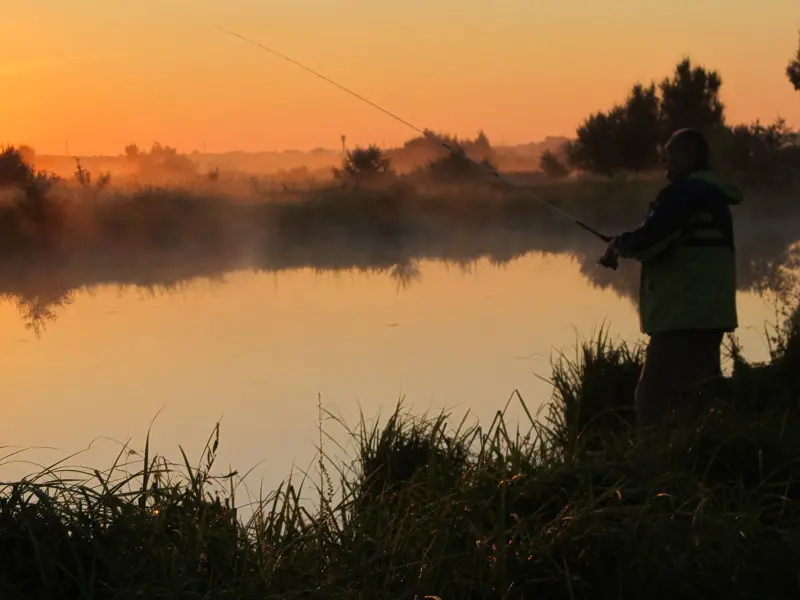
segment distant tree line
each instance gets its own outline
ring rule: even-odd
[[[610,177],[623,173],[641,173],[659,167],[661,146],[675,130],[686,127],[697,128],[706,134],[714,150],[716,168],[733,173],[742,178],[775,184],[788,183],[796,177],[797,166],[800,162],[800,149],[797,132],[792,131],[782,118],[767,127],[758,122],[748,125],[727,126],[725,118],[725,107],[720,97],[722,79],[716,71],[693,65],[688,57],[676,66],[673,74],[656,85],[638,83],[633,86],[626,99],[609,110],[596,112],[582,122],[576,132],[576,139],[565,145],[559,157],[553,152],[545,152],[540,159],[540,169],[553,178],[565,177],[572,171]],[[800,48],[798,56],[787,68],[788,80],[800,90]]]
[[[578,126],[574,140],[567,143],[559,150],[547,150],[540,156],[539,167],[544,174],[553,179],[562,179],[574,172],[610,177],[623,173],[642,173],[659,168],[662,145],[675,130],[686,127],[699,129],[706,134],[713,148],[716,168],[742,179],[772,184],[789,184],[795,179],[800,159],[800,139],[781,117],[768,126],[760,123],[728,125],[720,93],[723,81],[718,72],[695,64],[687,57],[677,64],[672,74],[658,83],[636,83],[623,101],[604,111],[593,113]],[[494,165],[495,154],[485,134],[481,131],[474,140],[461,140],[443,133],[437,136],[458,150],[451,154],[426,136],[420,136],[406,142],[403,147],[386,152],[375,146],[351,150],[346,154],[342,168],[334,171],[336,178],[360,184],[394,177],[393,164],[425,161],[425,166],[417,169],[417,175],[434,181],[451,182],[485,178],[486,173],[466,157]],[[789,82],[800,92],[800,46],[796,55],[785,69]]]
[[[725,106],[720,97],[722,79],[716,71],[693,65],[689,57],[676,64],[673,74],[657,84],[636,82],[623,102],[588,116],[577,128],[575,138],[558,150],[547,150],[539,158],[539,167],[543,173],[554,180],[564,178],[575,172],[611,177],[621,173],[642,173],[659,167],[661,146],[672,132],[682,127],[694,127],[706,133],[714,148],[717,168],[765,182],[786,183],[793,178],[800,160],[800,140],[782,118],[767,126],[758,123],[727,126],[725,118]],[[496,154],[487,136],[481,130],[474,139],[461,139],[441,132],[435,136],[456,150],[450,153],[426,133],[409,140],[402,147],[386,151],[375,145],[347,150],[340,168],[333,169],[334,178],[348,185],[383,184],[396,177],[395,166],[418,165],[412,174],[416,180],[450,183],[488,181],[491,177],[475,161],[491,166],[496,165]],[[154,176],[195,178],[197,167],[189,157],[156,142],[147,153],[132,143],[125,148],[124,157],[139,173]],[[51,179],[32,168],[36,153],[26,145],[0,153],[0,186],[12,184],[40,188]],[[793,87],[800,92],[800,46],[786,68],[786,76]],[[91,175],[78,163],[75,177],[84,188],[91,183]],[[219,169],[211,169],[205,176],[212,182],[220,177]],[[109,181],[102,175],[96,185],[104,187]]]
[[[425,135],[416,137],[406,142],[402,147],[385,152],[378,145],[358,146],[346,152],[341,168],[333,168],[334,178],[346,185],[362,187],[373,185],[383,185],[398,178],[393,166],[398,162],[405,165],[422,162],[422,166],[418,166],[407,175],[407,179],[419,183],[457,184],[489,181],[492,177],[485,167],[495,168],[495,153],[486,134],[480,130],[474,139],[462,139],[449,134],[425,131]],[[453,149],[448,151],[441,142]]]
[[[689,59],[684,59],[676,68],[672,78],[666,78],[658,85],[636,83],[623,103],[615,105],[607,112],[600,111],[591,115],[578,126],[575,140],[568,143],[565,149],[567,164],[571,169],[610,177],[620,172],[641,172],[656,168],[659,163],[659,145],[674,130],[683,127],[693,127],[708,133],[725,126],[724,107],[719,96],[722,81],[719,75],[702,67],[694,67]]]
[[[150,176],[180,177],[188,179],[194,178],[197,174],[197,165],[187,155],[179,153],[176,148],[154,142],[149,152],[141,150],[136,144],[128,144],[124,150],[125,157],[129,164],[133,165],[138,172]],[[216,175],[212,172],[208,174],[210,180]]]

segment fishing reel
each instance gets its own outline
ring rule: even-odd
[[[613,255],[605,254],[598,259],[598,263],[602,266],[610,269],[616,271],[619,265],[618,255]]]
[[[609,243],[609,245],[605,253],[598,259],[598,264],[609,269],[616,271],[619,265],[619,256],[617,252],[611,250],[614,248],[611,244],[613,240],[613,238],[606,236],[602,236],[603,240]]]

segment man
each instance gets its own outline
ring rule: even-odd
[[[668,182],[651,205],[646,220],[635,230],[615,236],[600,262],[615,261],[619,257],[636,259],[641,262],[639,305],[641,328],[650,338],[635,397],[635,405],[638,424],[644,430],[665,426],[675,411],[679,424],[688,424],[696,419],[704,401],[701,392],[704,382],[713,381],[721,375],[721,349],[724,333],[737,329],[735,246],[730,206],[742,203],[743,197],[739,189],[715,176],[710,169],[709,147],[703,135],[696,130],[684,129],[675,132],[667,143],[662,160]]]

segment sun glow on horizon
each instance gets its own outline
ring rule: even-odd
[[[214,29],[219,24],[282,51],[419,126],[470,136],[483,129],[494,144],[531,142],[552,135],[571,135],[583,118],[622,99],[635,81],[660,81],[684,55],[721,73],[728,122],[770,122],[781,115],[791,126],[800,126],[800,98],[787,81],[784,68],[797,48],[800,6],[796,0],[767,0],[756,11],[745,1],[695,3],[679,0],[668,5],[620,0],[601,2],[583,0],[540,6],[514,0],[500,6],[484,1],[434,3],[412,0],[399,5],[370,4],[356,0],[298,0],[288,5],[272,1],[243,0],[234,9],[214,0],[161,2],[149,0],[113,7],[99,0],[77,0],[67,7],[53,0],[11,5],[0,29],[7,43],[0,59],[0,142],[27,143],[42,153],[63,153],[66,139],[74,153],[119,155],[128,142],[147,147],[156,140],[184,151],[207,151],[336,148],[343,133],[354,143],[400,144],[415,132],[291,64]]]

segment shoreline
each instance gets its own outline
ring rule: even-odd
[[[777,352],[767,364],[748,364],[733,350],[734,372],[718,389],[724,402],[710,418],[665,446],[637,441],[630,427],[632,390],[641,362],[641,346],[612,341],[603,330],[583,343],[579,358],[553,357],[553,399],[539,417],[530,413],[521,397],[511,399],[528,413],[528,424],[515,432],[502,418],[502,405],[494,422],[467,425],[448,413],[410,415],[401,408],[376,424],[363,421],[349,431],[357,449],[352,463],[318,457],[317,469],[300,489],[296,480],[264,495],[241,521],[235,490],[239,476],[213,465],[221,441],[216,427],[201,455],[168,465],[148,443],[133,456],[121,451],[116,469],[52,469],[0,489],[0,554],[8,565],[0,577],[0,590],[36,596],[85,594],[89,587],[103,597],[135,594],[249,598],[266,597],[411,597],[415,594],[460,597],[511,595],[584,598],[609,597],[682,597],[716,589],[735,599],[762,597],[776,600],[795,590],[800,544],[800,491],[795,482],[800,446],[792,432],[800,419],[796,393],[800,340],[794,312],[781,325]],[[315,511],[300,500],[310,493],[317,498]]]

